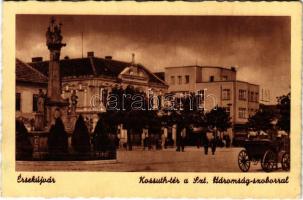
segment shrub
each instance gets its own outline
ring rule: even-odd
[[[90,151],[90,138],[88,129],[82,116],[83,115],[80,115],[77,120],[75,126],[72,137],[72,146],[76,152],[84,153]]]
[[[106,152],[104,151],[108,150],[109,144],[110,143],[108,135],[109,129],[103,118],[99,115],[99,119],[96,126],[94,130],[93,138],[93,142],[94,150],[97,151]]]
[[[68,137],[64,127],[64,125],[60,117],[55,120],[55,125],[52,125],[51,129],[50,130],[50,134],[48,139],[48,143],[49,153],[52,154],[60,154],[67,153],[68,149]]]
[[[16,120],[16,160],[27,160],[32,158],[33,149],[32,145],[30,141],[30,138],[28,134],[27,130],[24,125],[24,123],[20,120]]]

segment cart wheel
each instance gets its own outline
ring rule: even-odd
[[[281,160],[282,169],[286,171],[289,171],[290,169],[290,154],[288,153],[284,153]]]
[[[277,158],[276,154],[272,151],[271,150],[267,150],[265,153],[261,162],[261,166],[264,171],[266,172],[270,172],[274,170],[277,166]]]
[[[246,150],[242,150],[239,152],[238,159],[238,165],[242,172],[247,172],[249,170],[250,166],[250,162],[248,154]]]

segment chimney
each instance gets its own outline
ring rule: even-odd
[[[135,64],[135,55],[136,54],[132,53],[132,64]]]
[[[112,56],[105,56],[105,59],[108,60],[112,60]]]
[[[69,56],[66,56],[65,55],[64,60],[68,60],[69,58]]]
[[[32,60],[32,62],[42,62],[43,60],[43,58],[41,57],[33,57]]]
[[[92,50],[91,52],[87,52],[87,57],[94,57],[94,52]]]
[[[236,72],[236,68],[233,66],[231,66],[231,71],[232,71]]]

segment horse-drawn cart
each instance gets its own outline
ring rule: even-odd
[[[286,171],[290,170],[290,155],[289,140],[286,141],[278,140],[273,141],[268,139],[257,139],[253,140],[246,140],[244,144],[245,150],[241,150],[238,155],[238,165],[242,172],[246,172],[249,170],[251,162],[254,164],[256,164],[260,161],[262,169],[266,172],[270,172],[274,170],[278,169],[278,164],[281,163],[282,169]]]

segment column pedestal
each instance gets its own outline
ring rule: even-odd
[[[44,114],[42,113],[36,113],[35,116],[35,122],[34,127],[36,131],[40,131],[44,130],[45,126],[44,128],[45,124],[44,121]]]
[[[68,107],[69,103],[67,101],[61,100],[55,100],[49,99],[46,101],[47,115],[47,122],[48,128],[49,130],[51,126],[55,124],[55,119],[59,117],[61,117],[62,120],[64,124],[65,128],[69,125],[68,122]]]
[[[67,116],[65,121],[63,121],[65,125],[65,128],[68,133],[72,133],[74,130],[75,124],[77,119],[77,115],[76,114],[72,114]]]

